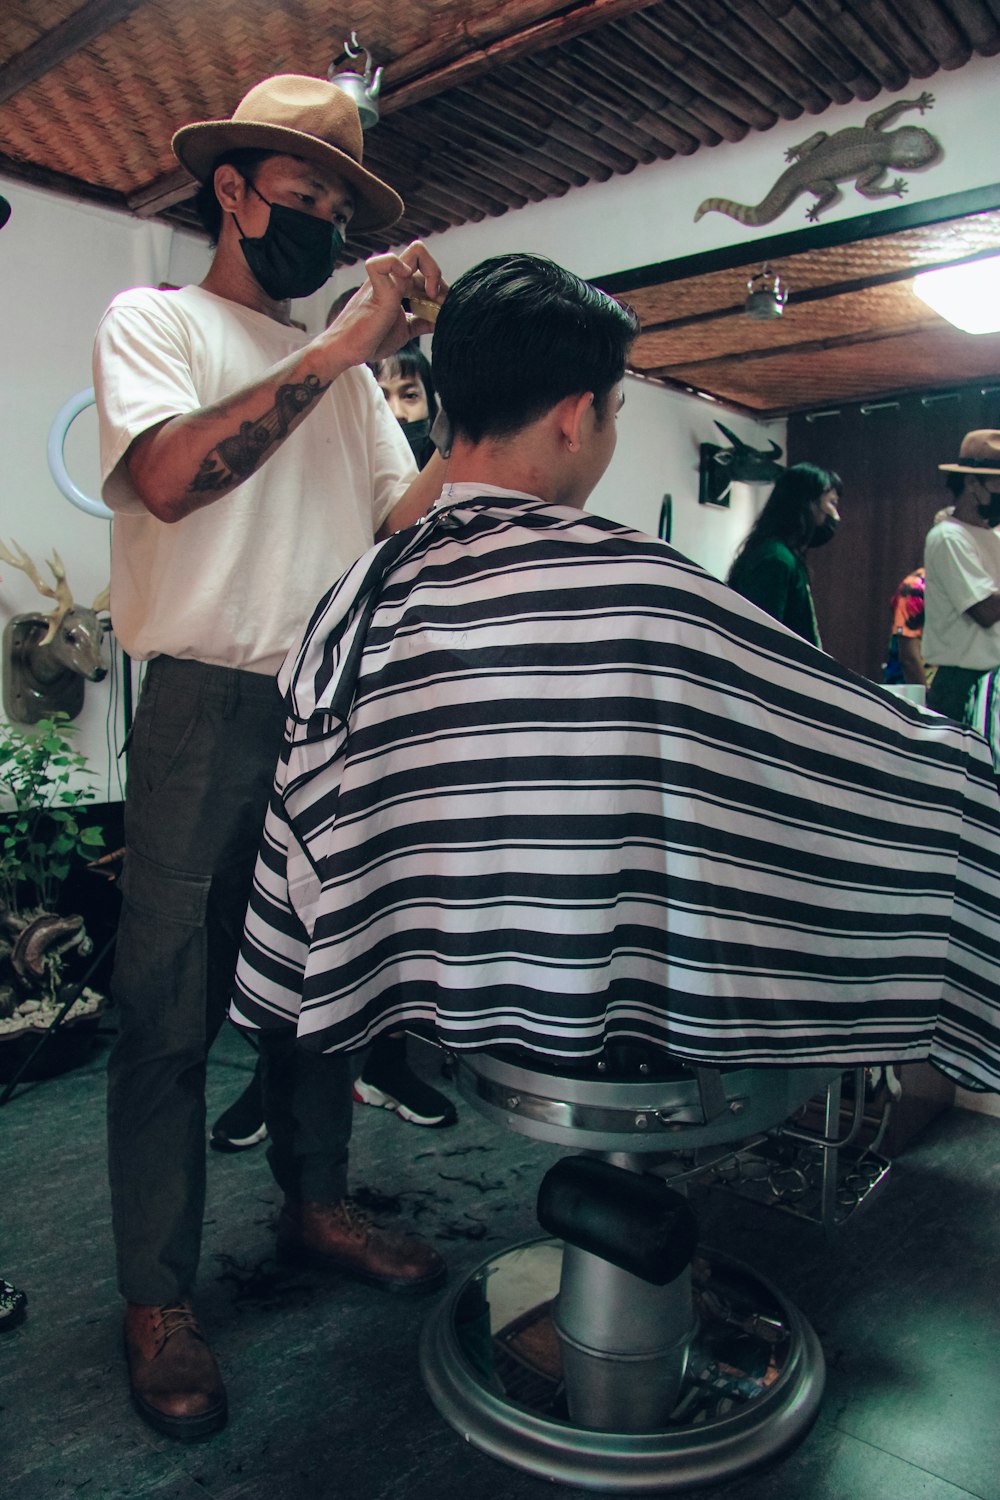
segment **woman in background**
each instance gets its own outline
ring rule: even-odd
[[[831,540],[839,524],[842,483],[838,475],[805,462],[789,468],[779,478],[732,564],[727,580],[729,586],[815,646],[821,645],[806,562],[807,551]]]

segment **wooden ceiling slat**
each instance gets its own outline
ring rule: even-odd
[[[968,41],[949,15],[933,0],[917,14],[906,3],[898,4],[891,0],[873,0],[873,14],[877,16],[881,31],[893,40],[899,54],[915,78],[926,78],[941,67],[951,68],[962,66],[972,54]],[[909,50],[906,38],[916,38],[918,49],[926,58],[926,63]]]
[[[730,121],[728,134],[724,135],[706,120],[705,114],[690,109],[690,103],[698,97],[679,80],[666,72],[636,38],[621,27],[609,27],[602,35],[601,61],[611,77],[619,81],[619,86],[636,90],[636,98],[702,145],[717,145],[725,139],[742,139],[748,129],[735,120]]]
[[[658,87],[691,117],[702,120],[707,128],[724,140],[734,142],[744,139],[749,129],[749,125],[689,86],[683,75],[676,73],[671,59],[681,55],[680,50],[672,46],[653,29],[644,15],[637,15],[618,25],[617,29],[625,39],[627,45],[636,49],[640,57],[647,59],[658,76]]]
[[[497,141],[496,118],[494,110],[485,111],[482,103],[463,99],[461,90],[447,96],[439,96],[432,105],[447,128],[469,135],[467,148],[475,158],[489,167],[498,160],[500,151],[506,170],[518,181],[537,190],[541,199],[561,196],[572,186],[582,185],[587,179],[583,173],[554,165],[542,154],[547,144],[543,136],[535,145],[525,147],[522,142]],[[483,123],[488,113],[488,125]]]
[[[538,181],[551,184],[552,196],[561,196],[568,187],[582,187],[590,178],[577,166],[571,166],[552,155],[552,143],[544,130],[534,130],[520,114],[510,114],[496,103],[488,105],[481,90],[469,95],[462,89],[456,89],[448,95],[435,99],[435,106],[454,122],[455,130],[473,130],[478,150],[488,159],[494,151],[502,151],[523,163],[523,169],[537,175]],[[489,118],[489,125],[483,126],[483,110]]]
[[[709,66],[702,63],[697,55],[677,43],[674,33],[662,15],[659,7],[647,13],[647,19],[655,31],[667,42],[677,47],[679,58],[677,66],[692,85],[707,97],[719,103],[736,118],[759,130],[766,130],[776,124],[779,116],[773,109],[765,108],[753,92],[742,86],[744,79],[729,71],[725,61],[716,54],[709,57]]]
[[[458,145],[456,132],[450,129],[446,118],[442,118],[441,101],[439,97],[423,107],[420,122],[420,143],[426,152],[425,178],[431,180],[446,174],[449,179],[459,171],[466,184],[476,184],[484,178],[494,183],[520,200],[520,207],[529,201],[542,202],[549,194],[537,183],[519,179],[505,168],[506,158],[499,160],[495,153],[476,152],[472,134],[466,134]]]
[[[929,77],[940,68],[941,64],[937,57],[925,46],[890,0],[869,0],[869,14],[872,21],[877,22],[880,36],[892,46],[893,51],[911,77],[921,79]],[[967,53],[968,47],[952,27],[952,42],[964,46]]]
[[[762,102],[768,103],[785,119],[799,118],[803,110],[817,114],[827,108],[833,99],[817,86],[814,73],[798,69],[783,53],[771,45],[767,34],[747,24],[742,3],[734,5],[723,0],[682,0],[698,26],[698,39],[708,34],[720,39],[776,91],[773,98],[762,97]]]
[[[486,103],[492,105],[499,117],[521,117],[541,132],[546,143],[546,159],[552,159],[583,172],[590,181],[607,181],[619,169],[590,151],[591,141],[579,132],[562,125],[551,108],[542,108],[530,83],[526,84],[524,93],[515,79],[503,89],[488,81],[478,84],[477,91]]]
[[[717,145],[722,139],[721,135],[687,110],[674,104],[664,89],[662,75],[647,66],[633,44],[623,35],[608,27],[596,40],[592,37],[578,45],[584,50],[581,55],[592,71],[602,72],[621,91],[631,92],[647,113],[643,117],[644,121],[649,120],[649,110],[667,126],[677,128],[677,139],[666,142],[680,154],[690,154],[700,145]]]
[[[824,68],[847,88],[851,97],[865,101],[873,99],[881,90],[882,86],[878,79],[841,45],[836,33],[822,26],[807,7],[809,0],[759,0],[760,4],[777,19],[781,20],[788,30],[793,32]]]
[[[741,7],[741,14],[746,23],[761,34],[775,51],[787,57],[800,75],[814,80],[821,93],[834,103],[848,103],[853,98],[852,94],[836,76],[822,65],[819,61],[781,21],[778,17],[770,13],[756,0],[746,0]]]
[[[1000,6],[994,5],[993,10],[981,0],[948,0],[959,26],[979,55],[995,56],[1000,49]],[[943,65],[954,67],[961,66],[966,58]],[[936,6],[936,10],[940,13],[941,6]],[[966,50],[971,56],[971,48]]]
[[[682,56],[681,49],[666,40],[649,22],[648,16],[644,13],[620,22],[616,28],[624,39],[640,71],[654,89],[661,89],[675,110],[681,111],[681,123],[695,135],[700,132],[692,122],[689,127],[684,117],[701,121],[712,133],[725,141],[743,141],[751,125],[690,85],[690,79],[676,69],[675,59]]]
[[[545,143],[546,157],[563,168],[582,172],[587,180],[606,181],[619,169],[613,162],[605,159],[605,154],[598,155],[599,146],[590,135],[556,116],[550,106],[544,108],[539,105],[537,96],[530,83],[517,75],[502,87],[492,81],[483,81],[477,87],[477,92],[490,109],[495,128],[507,132],[524,125],[540,132]]]
[[[581,42],[567,62],[583,86],[587,87],[603,112],[610,113],[616,122],[627,125],[630,136],[638,132],[658,155],[662,146],[667,156],[675,154],[691,155],[701,143],[697,137],[673,125],[664,115],[662,100],[649,101],[638,79],[625,68],[618,67],[605,50],[588,56],[582,49],[586,44]]]
[[[666,33],[692,56],[701,57],[713,67],[732,79],[775,117],[791,120],[801,117],[803,107],[769,79],[757,66],[756,55],[760,50],[760,43],[755,38],[748,53],[735,44],[731,45],[722,25],[735,30],[743,37],[743,32],[730,11],[713,9],[717,26],[711,29],[702,22],[700,7],[692,12],[682,5],[682,0],[675,0],[668,10],[661,6],[655,17]]]
[[[866,9],[860,12],[865,18],[864,23],[847,9],[842,0],[805,0],[809,7],[827,30],[834,24],[837,36],[844,46],[854,52],[860,62],[879,82],[883,88],[893,91],[901,90],[907,82],[906,71],[896,56],[873,35]]]
[[[562,69],[556,59],[550,59],[544,68],[531,59],[519,74],[518,93],[528,93],[530,99],[551,97],[553,109],[552,133],[565,140],[571,131],[577,138],[571,143],[608,165],[615,172],[629,172],[639,161],[648,162],[655,159],[654,154],[630,142],[626,132],[618,130],[580,89],[571,75],[564,78]],[[576,126],[568,126],[566,121],[574,121]]]

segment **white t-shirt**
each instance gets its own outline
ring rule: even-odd
[[[131,656],[144,660],[159,654],[267,673],[275,673],[321,595],[374,542],[374,535],[417,472],[410,448],[367,366],[343,373],[296,430],[234,491],[173,525],[151,516],[131,484],[123,458],[134,438],[163,419],[209,406],[232,395],[308,342],[307,334],[192,285],[178,291],[130,290],[116,297],[102,320],[95,343],[94,376],[100,425],[102,495],[113,512],[111,609],[116,634]]]
[[[988,670],[1000,665],[1000,623],[984,629],[964,611],[995,593],[1000,593],[1000,537],[992,530],[948,518],[933,526],[926,539],[924,556],[925,578],[925,619],[922,646],[924,660],[932,664]]]

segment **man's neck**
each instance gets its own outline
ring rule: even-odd
[[[538,461],[530,443],[524,445],[480,443],[473,445],[458,442],[447,461],[446,484],[477,483],[536,496],[547,503],[556,504],[575,503],[567,497],[559,474],[548,465]]]
[[[209,270],[200,285],[206,291],[259,313],[283,325],[291,324],[289,301],[276,302],[267,295],[253,276],[238,245],[219,243]]]

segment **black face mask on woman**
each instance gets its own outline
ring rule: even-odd
[[[236,219],[241,238],[241,247],[250,270],[266,294],[276,301],[308,296],[329,280],[344,244],[343,235],[335,225],[316,216],[269,201],[251,184],[247,185],[270,207],[270,218],[264,234],[256,238],[247,237]]]
[[[820,547],[832,540],[837,530],[839,522],[838,517],[828,514],[814,527],[808,544],[810,548]]]

